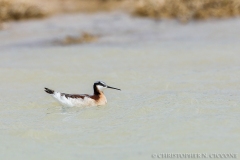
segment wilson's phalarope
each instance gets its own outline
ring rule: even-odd
[[[98,106],[105,105],[107,102],[107,100],[103,92],[104,89],[109,88],[113,89],[120,90],[120,89],[108,86],[104,82],[100,81],[98,81],[93,84],[94,93],[93,95],[81,94],[69,94],[57,92],[53,90],[46,88],[45,87],[45,92],[49,93],[50,94],[59,102],[64,106],[72,107],[77,106],[75,107],[82,106]]]

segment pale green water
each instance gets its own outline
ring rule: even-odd
[[[152,153],[238,153],[240,145],[240,60],[239,31],[240,19],[206,22],[197,22],[183,25],[170,21],[161,22],[144,19],[135,19],[119,13],[107,15],[103,14],[89,16],[79,15],[54,17],[47,20],[12,23],[8,30],[0,31],[0,86],[1,90],[0,101],[0,159],[107,159],[151,159]],[[46,87],[68,93],[92,93],[92,84],[97,80],[103,80],[108,84],[122,89],[122,91],[109,90],[105,91],[108,101],[108,105],[102,107],[82,108],[63,108],[42,90]],[[75,34],[85,31],[103,35],[98,42],[91,44],[64,46],[51,45],[51,42],[68,34]]]

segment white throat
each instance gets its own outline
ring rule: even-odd
[[[102,91],[106,89],[107,88],[100,85],[95,86],[97,87],[99,91]]]

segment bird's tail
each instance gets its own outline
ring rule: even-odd
[[[49,93],[50,94],[54,94],[54,90],[53,90],[46,88],[45,87],[45,92]]]

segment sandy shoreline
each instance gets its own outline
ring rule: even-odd
[[[0,0],[0,21],[16,20],[32,18],[41,18],[47,16],[61,13],[78,12],[87,12],[112,11],[121,10],[127,12],[136,16],[140,16],[156,18],[164,18],[177,19],[183,22],[198,19],[221,18],[235,17],[240,15],[240,0],[174,0],[87,0],[89,1],[83,0],[40,0],[42,1],[34,0]]]

